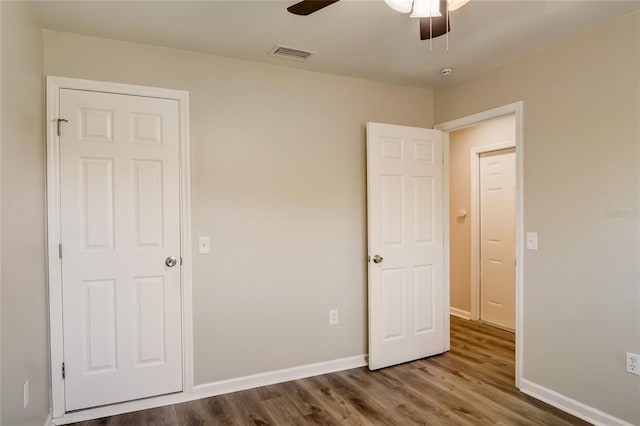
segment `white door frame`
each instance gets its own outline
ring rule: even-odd
[[[516,119],[516,137],[515,141],[516,155],[516,287],[516,322],[515,361],[515,386],[520,389],[522,381],[523,362],[522,351],[524,339],[523,326],[523,303],[524,299],[523,286],[524,214],[524,166],[524,140],[523,117],[524,103],[520,101],[436,125],[434,128],[444,132],[444,151],[445,235],[445,273],[444,277],[445,295],[450,293],[450,233],[445,231],[449,229],[449,172],[450,168],[449,159],[449,132],[465,128],[496,118],[515,113]],[[450,325],[448,320],[445,324],[445,335],[450,335]],[[473,219],[478,215],[472,214]],[[480,277],[476,274],[476,280]]]
[[[63,359],[63,317],[61,263],[59,248],[61,231],[60,226],[60,191],[59,137],[57,133],[57,120],[59,116],[59,98],[61,89],[72,89],[178,100],[179,105],[180,187],[180,226],[182,266],[181,270],[182,322],[182,359],[183,393],[193,391],[192,279],[191,250],[190,166],[189,112],[189,94],[185,91],[59,77],[47,76],[46,126],[47,138],[46,156],[47,198],[47,253],[49,308],[52,414],[53,419],[62,417],[65,413],[65,393],[61,370]]]
[[[470,149],[471,181],[471,203],[470,207],[471,227],[471,306],[470,319],[475,320],[480,320],[480,301],[481,297],[480,278],[480,200],[479,182],[480,164],[480,154],[491,152],[504,149],[515,148],[515,139],[498,143],[474,148]]]

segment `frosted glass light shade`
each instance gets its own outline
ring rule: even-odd
[[[408,13],[412,11],[413,0],[384,0],[386,4],[394,10],[400,13]]]
[[[449,11],[454,11],[462,7],[467,4],[470,0],[448,0],[448,5]]]
[[[442,15],[440,9],[440,0],[413,0],[413,10],[410,16],[413,18],[441,17]]]

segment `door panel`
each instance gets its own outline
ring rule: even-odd
[[[74,410],[179,391],[182,387],[182,355],[180,265],[172,268],[165,265],[165,257],[180,257],[178,101],[77,90],[60,89],[60,114],[69,121],[63,128],[60,143],[61,220],[64,344],[66,411]]]
[[[403,176],[387,176],[383,175],[381,178],[381,201],[382,208],[381,212],[382,230],[382,240],[384,245],[400,245],[403,241],[404,214],[403,213]]]
[[[95,372],[116,369],[116,351],[115,284],[114,280],[83,281],[85,301],[84,324],[86,331],[87,372]]]
[[[134,173],[134,191],[135,223],[136,247],[162,247],[163,241],[163,217],[162,212],[163,178],[162,161],[136,160],[133,161]]]
[[[433,234],[433,208],[434,204],[433,181],[433,177],[414,177],[414,216],[414,243],[431,243]]]
[[[383,270],[381,275],[382,303],[381,315],[382,315],[383,332],[382,336],[384,342],[394,339],[403,337],[404,329],[404,281],[403,270],[400,268]]]
[[[374,123],[369,123],[367,127],[369,267],[369,369],[376,369],[444,352],[444,349],[443,239],[443,190],[442,135],[439,131]],[[381,256],[381,263],[373,262],[375,255]]]
[[[109,159],[103,159],[81,158],[81,174],[80,179],[81,185],[82,221],[83,225],[83,240],[85,249],[90,250],[100,249],[105,250],[112,250],[114,233],[113,226],[114,222],[113,213],[113,191],[114,187],[113,178],[113,161]]]
[[[489,323],[511,330],[515,330],[515,149],[510,149],[480,154],[480,163],[480,292],[481,296],[480,319]]]
[[[164,277],[160,276],[154,277],[144,277],[136,279],[137,293],[137,365],[161,362],[165,362],[165,337],[166,333],[165,326],[165,312],[163,308],[165,304],[165,288]]]
[[[436,311],[432,308],[436,302],[434,298],[434,286],[433,273],[434,269],[432,265],[418,266],[414,268],[414,313],[415,317],[414,326],[414,330],[416,333],[432,331],[435,323],[434,315]]]

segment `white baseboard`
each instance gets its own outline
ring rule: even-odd
[[[194,387],[193,391],[160,396],[79,411],[66,414],[61,417],[53,419],[49,424],[54,425],[62,425],[153,408],[175,404],[248,389],[319,375],[360,367],[367,365],[366,354],[356,356],[300,366],[215,382],[198,385]]]
[[[52,418],[52,413],[49,413],[47,417],[44,422],[44,426],[51,426],[53,425]]]
[[[314,376],[365,366],[367,365],[366,355],[359,355],[351,357],[279,370],[221,381],[198,385],[194,387],[194,392],[203,397],[207,397],[249,389]]]
[[[143,399],[82,410],[64,414],[63,416],[52,419],[52,425],[56,426],[85,421],[139,411],[154,408],[186,402],[201,398],[200,396],[183,392],[165,395]]]
[[[578,401],[525,379],[522,379],[520,389],[524,393],[584,420],[597,426],[633,426],[632,424]]]
[[[462,318],[468,320],[470,320],[471,316],[471,313],[457,308],[451,307],[450,308],[450,314],[454,316]]]

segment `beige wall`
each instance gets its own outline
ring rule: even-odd
[[[197,384],[366,353],[366,247],[365,122],[376,121],[424,127],[433,125],[433,91],[397,86],[194,53],[76,35],[44,31],[45,74],[190,90],[192,165],[192,210],[194,249],[199,235],[211,236],[211,256],[194,255],[194,308],[195,380]],[[340,325],[328,327],[328,309],[340,309]]]
[[[42,425],[49,411],[48,346],[44,221],[45,217],[43,115],[43,56],[41,30],[26,3],[2,1],[0,5],[2,9],[2,80],[1,113],[2,117],[1,188],[2,215],[1,220],[2,247],[1,268],[1,291],[2,361],[1,374],[2,416],[1,425]],[[28,379],[30,383],[30,404],[23,410],[23,382]]]
[[[450,229],[450,306],[466,312],[471,312],[471,172],[471,149],[489,145],[512,141],[515,147],[515,115],[511,114],[470,127],[450,133]],[[457,218],[457,210],[464,210],[468,213],[466,218]]]
[[[525,230],[539,232],[539,251],[526,251],[524,259],[524,378],[635,424],[640,424],[640,379],[625,372],[625,351],[640,353],[640,224],[638,212],[640,204],[640,13],[614,21],[449,88],[436,92],[436,122],[443,122],[519,100],[524,101],[524,210]]]

